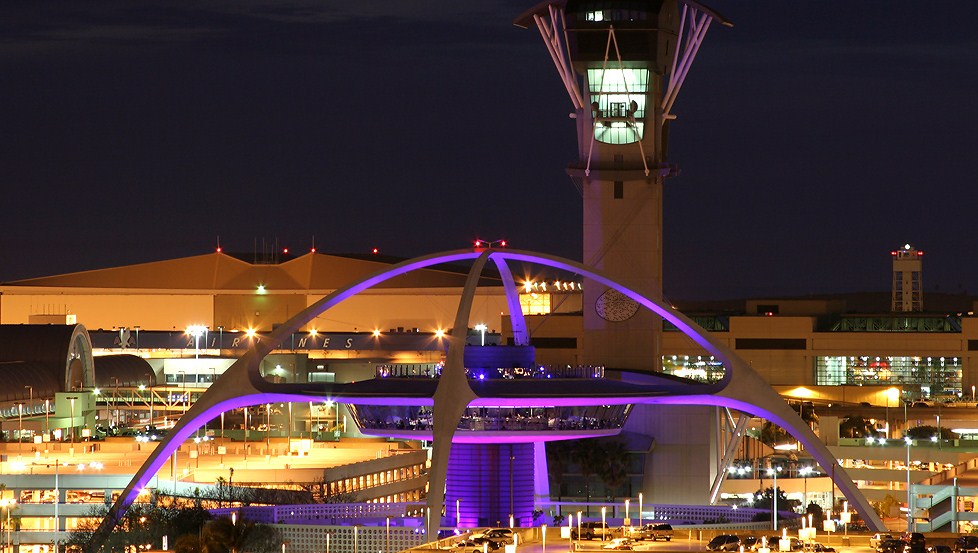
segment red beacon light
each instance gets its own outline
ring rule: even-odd
[[[483,249],[497,247],[503,248],[507,247],[507,240],[497,240],[491,241],[476,239],[474,242],[475,249]]]
[[[283,254],[288,254],[289,252],[288,248],[283,248]]]
[[[372,250],[372,252],[374,255],[378,254],[378,248],[374,247]]]

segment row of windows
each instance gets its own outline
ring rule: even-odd
[[[892,385],[897,384],[919,386],[922,395],[959,395],[962,390],[962,359],[958,357],[913,357],[891,356],[817,356],[816,361],[816,385]]]
[[[815,361],[816,385],[903,385],[918,386],[923,396],[940,395],[959,395],[962,391],[963,359],[958,357],[866,356],[816,356]],[[712,356],[662,356],[663,373],[703,382],[716,382],[724,376],[724,366]]]
[[[351,493],[412,478],[418,478],[423,472],[425,468],[421,465],[412,465],[414,466],[405,467],[363,475],[356,477],[333,481],[328,483],[329,492],[331,495],[347,493]]]

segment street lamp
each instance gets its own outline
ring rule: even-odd
[[[781,469],[780,465],[779,467],[769,468],[767,469],[767,473],[773,476],[773,497],[772,512],[773,530],[777,531],[778,528],[777,523],[777,501],[778,497],[777,476]]]
[[[483,323],[478,324],[473,327],[476,331],[480,332],[481,338],[481,346],[485,346],[485,335],[488,329],[487,325]]]
[[[75,400],[78,399],[78,396],[71,396],[66,399],[69,399],[71,412],[70,429],[69,427],[70,434],[70,438],[71,450],[73,453],[74,435],[74,427],[75,423],[74,419],[75,415]]]
[[[7,540],[6,549],[12,550],[11,543],[11,527],[10,512],[16,503],[16,499],[5,499],[0,500],[0,505],[6,512]]]
[[[914,531],[913,525],[913,508],[911,486],[911,464],[910,466],[912,440],[910,436],[905,436],[904,439],[906,446],[906,470],[907,478],[906,482],[907,488],[907,531],[910,532]]]
[[[639,524],[640,526],[644,524],[643,519],[643,493],[640,492],[638,495],[639,503]]]
[[[18,453],[22,454],[23,442],[22,438],[23,434],[23,403],[18,403],[18,416],[19,420],[18,441]]]
[[[607,508],[604,506],[601,507],[602,523],[602,540],[603,542],[606,538],[606,530],[605,532],[606,526],[606,514]]]
[[[807,510],[808,503],[807,494],[807,478],[813,471],[812,466],[806,466],[801,468],[798,472],[803,476],[804,482],[803,508],[803,512]]]
[[[577,515],[577,541],[579,542],[581,538],[581,522],[582,512],[578,510]]]
[[[267,402],[266,407],[266,456],[270,454],[270,429],[271,431],[270,422],[270,416],[271,404]]]
[[[247,462],[248,450],[248,436],[249,432],[248,419],[248,408],[247,406],[243,408],[244,422],[244,458]]]
[[[29,400],[27,405],[28,407],[28,414],[30,415],[32,411],[33,397],[33,387],[30,385],[26,385],[23,387],[29,391]]]

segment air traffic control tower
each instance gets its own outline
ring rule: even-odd
[[[713,23],[733,26],[715,11],[691,0],[546,0],[515,19],[516,26],[538,29],[571,101],[578,140],[577,158],[566,169],[583,199],[583,263],[601,270],[658,301],[662,298],[662,239],[663,185],[666,178],[678,174],[678,168],[667,161],[668,134],[675,116],[671,111],[706,34]],[[700,407],[666,408],[645,406],[646,415],[635,413],[629,424],[655,438],[658,466],[646,466],[647,477],[668,484],[646,487],[646,497],[676,500],[678,494],[691,503],[706,501],[706,487],[692,486],[692,481],[707,482],[716,472],[716,445],[705,429],[713,425],[715,413]],[[583,292],[584,327],[581,362],[632,370],[655,372],[661,370],[660,338],[663,320],[607,286],[585,280]],[[689,420],[685,426],[701,429],[684,436],[669,420]]]

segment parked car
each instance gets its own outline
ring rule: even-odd
[[[902,540],[896,539],[888,539],[879,544],[876,549],[877,553],[904,553],[904,549],[907,543]]]
[[[468,539],[457,543],[453,546],[455,551],[461,553],[483,553],[483,544],[486,544],[486,548],[490,550],[498,549],[498,544],[486,539],[482,539],[478,542],[472,539]]]
[[[631,538],[637,540],[650,540],[655,541],[660,540],[671,541],[673,533],[673,529],[670,524],[662,523],[652,523],[637,527],[624,527],[621,529],[622,537]]]
[[[952,549],[949,545],[939,544],[937,545],[933,545],[926,548],[928,553],[952,553]]]
[[[807,552],[816,553],[835,553],[836,549],[832,547],[823,544],[819,542],[810,542],[805,544],[803,550]]]
[[[484,545],[489,551],[493,551],[502,547],[501,543],[495,540],[488,538],[484,534],[472,535],[469,540],[465,540],[473,543],[478,548],[480,553],[481,553]]]
[[[952,549],[956,553],[971,553],[978,552],[978,536],[974,535],[964,535],[957,538]]]
[[[655,541],[660,540],[671,541],[673,534],[673,529],[671,525],[666,523],[659,523],[657,524],[646,525],[646,527],[651,527],[647,532],[647,539]]]
[[[512,529],[506,528],[493,528],[482,533],[485,537],[498,542],[511,543],[513,540],[513,533]]]
[[[610,542],[602,547],[603,549],[616,550],[633,550],[634,540],[627,538],[615,538]]]
[[[606,523],[600,522],[585,522],[580,524],[580,533],[578,536],[578,528],[572,528],[571,533],[571,539],[577,540],[578,539],[591,539],[598,538],[603,540],[611,537],[611,530]]]
[[[740,538],[734,535],[721,534],[713,538],[707,545],[707,549],[711,551],[737,551],[740,546]]]
[[[877,533],[869,538],[869,544],[871,548],[876,548],[883,542],[887,540],[894,539],[893,535],[886,533]]]
[[[924,534],[917,532],[906,533],[903,540],[906,544],[904,550],[905,553],[926,553],[926,540]]]
[[[756,550],[758,542],[760,541],[760,537],[749,535],[751,536],[747,536],[741,537],[741,545],[744,549],[746,551]]]
[[[760,537],[755,538],[755,541],[751,548],[754,552],[755,551],[766,545],[771,551],[777,551],[779,543],[781,536],[773,535],[774,536]]]

